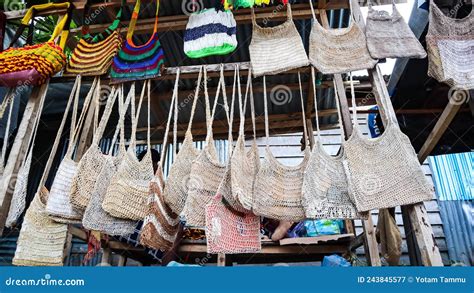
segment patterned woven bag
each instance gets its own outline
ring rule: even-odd
[[[378,61],[370,56],[365,35],[355,19],[352,12],[352,0],[349,1],[351,12],[351,22],[348,28],[330,29],[326,29],[318,22],[313,8],[312,1],[309,1],[313,16],[313,23],[310,35],[309,58],[311,64],[324,74],[347,73],[345,72],[373,68]]]
[[[425,58],[427,55],[421,44],[402,17],[397,9],[394,1],[392,0],[393,11],[391,16],[387,11],[373,9],[371,1],[369,0],[368,5],[369,9],[367,18],[366,29],[367,46],[371,57],[375,59],[394,58]]]
[[[182,214],[186,222],[186,226],[199,227],[205,227],[205,207],[212,199],[216,194],[218,188],[223,178],[227,165],[220,162],[215,148],[212,129],[213,122],[220,91],[222,91],[222,95],[224,103],[224,108],[229,126],[231,128],[233,114],[234,96],[232,97],[231,112],[229,116],[229,110],[222,66],[220,73],[220,77],[211,114],[207,85],[207,72],[204,70],[204,89],[206,109],[206,127],[207,125],[206,145],[197,158],[193,161],[190,174],[188,196]],[[229,140],[228,148],[232,148],[232,142]],[[234,93],[235,91],[235,78],[234,80]]]
[[[264,90],[265,124],[266,142],[265,157],[257,174],[254,186],[253,212],[257,215],[272,219],[283,221],[302,221],[305,217],[304,210],[302,204],[302,191],[304,171],[305,170],[309,159],[310,151],[307,137],[305,135],[305,151],[303,160],[299,165],[293,166],[286,166],[277,161],[277,160],[271,152],[269,145],[269,132],[268,111],[266,87],[266,76],[263,76]],[[298,75],[300,86],[300,96],[301,102],[304,133],[307,133],[302,89],[301,84],[300,75]]]
[[[212,8],[210,9],[205,9],[196,13],[191,14],[188,21],[184,35],[184,51],[187,56],[191,58],[200,58],[215,55],[225,55],[234,51],[237,47],[236,28],[236,23],[232,13],[230,10],[222,11]]]
[[[253,22],[252,39],[249,47],[250,59],[254,77],[265,75],[271,75],[276,74],[300,67],[307,66],[309,63],[303,43],[294,23],[292,17],[291,6],[287,3],[287,19],[283,24],[273,27],[262,27],[257,24],[254,11],[252,8],[252,24]]]
[[[94,134],[92,142],[90,146],[82,157],[77,166],[77,171],[72,180],[70,195],[70,200],[73,207],[79,210],[84,210],[87,206],[99,174],[105,161],[105,156],[102,152],[99,145],[100,140],[102,137],[106,127],[116,99],[119,93],[120,92],[114,86],[109,96],[99,125]],[[96,95],[100,95],[100,85],[95,88]]]
[[[418,161],[416,153],[411,144],[409,138],[399,129],[397,120],[391,117],[396,117],[390,100],[383,97],[380,106],[385,110],[381,113],[386,113],[388,122],[382,135],[374,139],[368,139],[364,137],[357,123],[357,109],[353,106],[353,115],[354,131],[347,141],[343,143],[344,151],[343,164],[348,179],[349,193],[355,204],[358,211],[363,212],[375,209],[380,209],[412,204],[432,199],[434,194],[434,188],[426,179]],[[351,86],[352,104],[356,105],[353,83],[351,74]],[[390,111],[393,115],[388,114]]]
[[[238,203],[237,197],[232,196],[234,191],[230,176],[239,172],[230,172],[233,166],[231,160],[229,160],[226,169],[224,177],[219,186],[216,195],[206,207],[206,231],[207,249],[208,253],[249,253],[261,251],[260,230],[260,218],[251,213],[240,212],[232,208],[226,198],[230,198]],[[241,130],[243,127],[245,113],[242,107],[242,100],[240,88],[240,79],[237,66],[236,68],[237,84],[239,94],[240,124]],[[232,140],[232,124],[230,124],[228,136],[229,143]],[[232,148],[229,148],[229,157],[233,159]],[[250,174],[250,181],[255,177],[255,173]],[[243,129],[240,133],[239,138],[243,138]],[[250,71],[247,79],[251,79]],[[247,94],[249,88],[247,86]],[[241,208],[241,204],[237,205]]]
[[[316,120],[317,135],[307,167],[304,173],[303,192],[303,197],[302,201],[305,211],[306,218],[327,219],[353,219],[359,217],[354,204],[349,197],[347,179],[344,171],[343,160],[344,149],[342,148],[336,156],[332,156],[325,151],[322,144],[319,125],[317,102],[316,98],[315,77],[314,67],[311,68]],[[339,117],[340,113],[337,91],[335,90],[335,98]],[[340,118],[339,121],[342,141],[344,137],[344,132]]]
[[[143,45],[135,45],[133,42],[133,34],[139,13],[141,0],[137,0],[134,9],[127,33],[126,39],[118,54],[114,58],[110,75],[111,79],[119,82],[135,80],[140,80],[152,78],[160,76],[160,70],[164,63],[164,52],[159,40],[157,31],[158,25],[159,0],[156,1],[156,7],[154,28],[151,38]]]
[[[73,177],[76,175],[78,163],[73,160],[74,150],[79,138],[81,129],[93,97],[96,92],[95,88],[101,84],[98,81],[99,78],[95,78],[90,90],[86,96],[80,116],[76,124],[76,115],[78,110],[79,96],[81,85],[81,77],[79,74],[70,95],[75,96],[69,140],[66,153],[59,166],[52,184],[46,207],[46,210],[51,217],[58,222],[71,223],[79,223],[82,218],[82,212],[73,207],[70,200],[70,194]]]
[[[5,226],[10,228],[16,225],[19,218],[25,209],[27,192],[28,178],[31,165],[35,140],[45,99],[46,99],[46,91],[43,90],[38,108],[38,113],[33,124],[33,134],[31,135],[27,145],[28,147],[26,153],[18,171],[13,193]],[[10,109],[5,136],[8,138],[8,130],[10,126],[11,111],[13,104],[12,102]],[[3,160],[2,162],[2,168],[3,166]]]
[[[430,1],[429,24],[428,32],[426,38],[429,64],[428,69],[428,75],[434,78],[440,82],[463,89],[474,89],[474,12],[471,10],[470,14],[462,19],[453,19],[443,14],[434,1]]]
[[[127,151],[117,171],[112,178],[101,207],[112,216],[119,218],[134,220],[143,220],[147,213],[147,203],[149,191],[149,183],[154,177],[153,163],[151,155],[150,132],[150,79],[144,82],[140,97],[136,118],[132,116],[132,127],[131,140]],[[147,152],[141,161],[138,161],[136,154],[136,130],[142,102],[144,98],[145,90],[147,91]],[[132,113],[135,113],[135,101],[132,97],[131,102]],[[133,84],[130,90],[133,98],[135,88]],[[122,141],[119,143],[123,144],[126,142]]]
[[[192,163],[198,156],[200,152],[194,147],[192,132],[191,133],[193,119],[198,99],[199,91],[201,87],[201,83],[203,67],[201,66],[194,95],[189,121],[184,140],[177,155],[170,169],[167,181],[163,191],[163,198],[167,205],[172,209],[174,213],[179,214],[182,212],[188,195],[188,188]],[[176,136],[177,126],[175,122],[174,129],[174,136]]]
[[[56,4],[54,3],[35,5],[28,9],[8,49],[0,53],[0,86],[14,87],[25,84],[34,86],[43,84],[47,79],[60,71],[66,63],[66,57],[63,52],[69,31],[70,17],[73,7],[69,2]],[[67,9],[67,13],[63,16],[57,24],[52,35],[47,42],[39,44],[32,44],[34,26],[33,28],[34,16],[38,12],[50,9]],[[31,25],[28,34],[27,45],[20,48],[13,48],[12,46],[20,37],[31,20]],[[55,44],[55,39],[61,34],[59,45]]]
[[[158,168],[153,179],[150,183],[150,195],[148,205],[148,210],[147,215],[144,220],[140,236],[140,243],[144,246],[159,250],[166,251],[172,247],[177,235],[179,224],[179,215],[173,212],[169,206],[164,202],[163,191],[165,187],[162,162],[165,162],[165,156],[171,118],[172,114],[174,118],[174,130],[177,126],[178,102],[178,86],[180,73],[178,68],[176,75],[176,79],[173,91],[169,114],[163,140],[163,146],[159,163]],[[173,131],[173,145],[174,157],[176,157],[177,135],[176,131]]]
[[[12,264],[19,266],[62,266],[64,257],[65,246],[68,229],[67,225],[53,221],[44,210],[48,195],[47,189],[43,188],[36,194],[27,211],[24,218],[18,239],[15,253]]]
[[[87,229],[101,232],[109,235],[120,236],[127,236],[134,233],[138,221],[117,218],[110,215],[102,209],[102,204],[108,187],[121,162],[126,151],[124,144],[119,144],[118,154],[115,156],[112,155],[117,137],[120,131],[120,141],[124,141],[124,123],[125,117],[131,98],[135,98],[134,92],[130,91],[124,103],[123,100],[123,86],[121,86],[118,92],[120,118],[114,134],[110,148],[107,154],[102,154],[96,158],[104,161],[97,175],[97,179],[91,192],[90,199],[85,210],[82,222],[83,226]]]
[[[230,177],[232,188],[230,194],[224,193],[223,196],[229,205],[235,210],[242,212],[247,212],[252,211],[254,191],[254,186],[256,175],[260,167],[260,160],[256,137],[255,108],[251,75],[249,71],[245,97],[242,108],[242,103],[240,91],[240,82],[238,83],[239,95],[240,124],[239,129],[239,135],[231,158]],[[250,94],[250,103],[253,134],[253,140],[250,149],[245,150],[245,135],[244,130],[247,99]]]
[[[84,10],[83,16],[82,37],[73,52],[66,66],[64,76],[80,74],[84,76],[96,76],[106,74],[108,71],[115,55],[116,55],[122,44],[122,38],[120,34],[117,30],[120,23],[123,12],[124,0],[122,0],[122,4],[116,15],[114,20],[110,26],[106,28],[104,32],[92,36],[89,32],[90,7],[91,3],[87,0]]]

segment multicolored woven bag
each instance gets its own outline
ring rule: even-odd
[[[122,5],[118,11],[114,20],[110,26],[106,28],[104,32],[92,36],[89,31],[89,23],[88,19],[90,12],[90,4],[89,0],[84,8],[82,32],[82,38],[74,50],[65,70],[65,75],[75,75],[80,74],[84,76],[93,76],[102,75],[108,72],[109,69],[114,57],[121,47],[123,39],[117,30],[120,24],[123,13],[124,0],[122,0]]]
[[[184,35],[184,51],[187,56],[191,58],[200,58],[213,55],[224,55],[232,52],[237,48],[236,27],[236,22],[231,11],[222,11],[212,8],[210,9],[205,9],[191,15],[189,18]]]
[[[0,86],[14,87],[25,84],[34,86],[43,84],[47,79],[60,71],[66,63],[66,57],[63,52],[69,31],[70,17],[73,6],[69,3],[49,3],[47,4],[35,5],[28,9],[8,49],[0,53]],[[19,38],[22,34],[25,28],[29,26],[29,22],[34,21],[34,17],[37,12],[51,9],[67,9],[67,11],[57,24],[51,37],[46,43],[32,45],[32,37],[28,38],[27,43],[24,47],[18,48],[11,47]],[[61,34],[59,46],[55,43],[55,39]],[[32,26],[30,26],[29,35],[33,33]]]
[[[123,81],[142,80],[160,76],[160,70],[164,63],[164,53],[158,37],[157,29],[158,25],[159,0],[156,3],[156,8],[154,30],[149,40],[143,45],[135,45],[132,39],[140,8],[140,0],[137,0],[134,9],[124,44],[118,54],[114,59],[113,62],[110,75],[111,79],[117,82]]]

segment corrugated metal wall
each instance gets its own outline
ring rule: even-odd
[[[474,213],[474,171],[473,166],[474,156],[474,152],[468,152],[466,153],[453,154],[430,157],[429,164],[432,170],[434,183],[439,205],[441,217],[443,222],[449,256],[452,262],[461,262],[467,265],[474,265],[474,221],[473,217]]]

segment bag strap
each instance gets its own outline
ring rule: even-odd
[[[293,20],[291,7],[290,3],[288,3],[286,4],[287,8],[287,21],[291,21]],[[257,23],[256,19],[256,15],[253,6],[251,8],[252,24],[255,26],[260,26]],[[311,6],[312,8],[311,0],[309,1]]]
[[[90,33],[89,26],[90,22],[88,16],[90,14],[92,2],[88,0],[85,5],[83,13],[83,23],[81,31],[84,39],[91,39],[92,43],[98,42],[105,39],[117,29],[119,25],[122,20],[124,7],[126,4],[126,0],[121,0],[121,5],[115,16],[115,18],[111,24],[106,28],[104,32],[97,34],[93,37]],[[101,5],[94,13],[103,7]]]
[[[128,39],[126,40],[130,40],[132,39],[139,13],[140,9],[140,5],[141,1],[137,0],[133,11],[128,30],[126,38]],[[152,34],[154,34],[157,32],[158,24],[158,17],[159,9],[160,5],[159,0],[156,0],[156,5],[155,18],[154,29]]]
[[[139,118],[144,97],[146,90],[147,94],[147,107],[148,105],[147,114],[147,148],[147,152],[151,152],[150,135],[150,80],[146,80],[143,84],[142,91],[141,91],[139,103],[135,115],[132,115],[132,129],[130,145],[134,150],[136,147],[136,134],[137,126]],[[134,101],[135,97],[133,96],[131,101],[132,103],[132,113],[133,113],[135,103]]]
[[[186,131],[186,135],[191,134],[192,124],[194,116],[198,98],[200,89],[201,87],[201,83],[203,72],[203,71],[206,72],[206,68],[203,66],[201,66],[200,69],[197,82],[192,106],[189,121],[188,126]],[[207,73],[206,76],[207,78]]]
[[[247,103],[249,100],[251,111],[251,116],[253,132],[253,139],[256,143],[256,131],[255,114],[254,103],[253,90],[251,72],[251,67],[249,69],[246,88],[245,95],[243,102],[242,101],[242,97],[240,89],[240,79],[238,79],[239,97],[240,124],[239,127],[239,136],[245,137],[245,115],[247,108]],[[249,98],[250,95],[250,100]]]
[[[39,192],[44,185],[47,179],[53,161],[57,151],[68,115],[70,107],[75,97],[76,88],[80,86],[81,81],[81,77],[79,74],[76,78],[65,108],[63,117],[60,125],[54,142],[44,170],[38,186],[37,192]]]
[[[176,78],[173,90],[171,102],[166,126],[162,145],[162,150],[161,152],[159,164],[160,164],[160,168],[163,168],[163,162],[165,157],[165,153],[167,153],[167,150],[166,150],[169,132],[170,125],[171,121],[171,117],[174,116],[174,122],[173,129],[176,124],[177,118],[177,113],[175,105],[177,105],[178,95],[178,89],[180,73],[179,67],[176,73]],[[173,131],[173,142],[175,145],[175,136]]]
[[[352,107],[353,115],[352,116],[353,128],[358,129],[357,116],[357,106],[355,96],[355,91],[354,87],[353,80],[352,72],[349,73],[350,79],[351,97]]]
[[[9,139],[11,123],[11,118],[14,104],[12,99],[11,103],[10,101],[10,106],[7,119],[6,127],[5,129],[3,143],[1,151],[1,157],[0,168],[3,174],[3,169],[5,164],[5,160],[8,143]],[[7,93],[13,95],[14,95],[14,92],[10,92],[12,93]]]
[[[65,157],[71,158],[76,145],[78,140],[80,136],[81,130],[86,117],[86,113],[87,113],[90,107],[92,99],[96,96],[95,91],[96,87],[100,87],[100,77],[95,77],[91,87],[88,93],[85,98],[79,119],[76,121],[77,114],[78,110],[78,106],[80,94],[80,83],[76,89],[74,106],[73,111],[73,115],[70,132],[69,142],[67,150]]]
[[[116,100],[118,95],[119,95],[119,92],[115,86],[114,86],[107,100],[107,102],[103,113],[98,126],[94,135],[92,145],[99,145],[99,143],[104,133]],[[100,96],[100,87],[96,87],[96,96]],[[98,114],[98,112],[99,106],[96,109]]]
[[[298,80],[299,84],[300,100],[301,104],[302,116],[303,126],[304,134],[303,138],[305,139],[305,150],[308,149],[309,145],[309,137],[308,135],[306,122],[305,113],[304,103],[302,86],[301,79],[301,75],[299,71],[298,72]]]

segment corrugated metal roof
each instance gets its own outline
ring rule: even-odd
[[[429,157],[429,163],[433,173],[433,178],[438,199],[442,201],[449,200],[474,200],[474,171],[473,166],[474,156],[474,152],[443,155]]]

